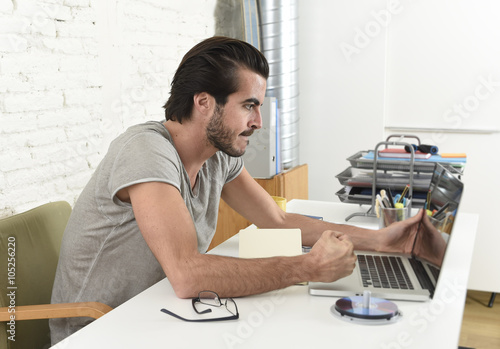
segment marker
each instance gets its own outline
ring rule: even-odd
[[[404,218],[404,204],[402,203],[396,203],[395,205],[395,209],[397,209],[396,213],[397,217],[397,221],[402,221]]]
[[[439,150],[437,146],[433,145],[430,145],[422,144],[418,146],[418,150],[424,153],[429,153],[433,155],[437,154]]]

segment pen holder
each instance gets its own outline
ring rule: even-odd
[[[453,219],[447,216],[444,217],[440,219],[437,219],[429,215],[429,219],[432,224],[439,232],[443,233],[450,234],[452,225],[453,225]]]
[[[407,208],[402,207],[404,208],[381,208],[380,213],[379,224],[379,228],[383,228],[390,225],[391,224],[398,221],[402,221],[406,219],[407,212]]]

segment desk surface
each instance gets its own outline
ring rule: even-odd
[[[338,298],[309,296],[307,286],[295,286],[263,294],[235,299],[240,312],[240,319],[236,321],[205,323],[186,323],[159,312],[162,307],[189,317],[194,317],[190,301],[177,298],[168,280],[164,279],[58,344],[55,348],[194,348],[305,348],[324,347],[329,345],[346,348],[457,348],[466,294],[466,288],[478,219],[477,215],[459,213],[448,252],[441,271],[442,275],[433,300],[426,302],[396,302],[403,315],[398,322],[385,325],[363,325],[350,323],[337,318],[330,313],[330,308]],[[345,223],[344,218],[355,211],[363,211],[358,206],[314,201],[294,200],[287,205],[287,211],[320,216],[329,221]],[[238,256],[238,235],[213,249],[210,253],[231,256]],[[373,218],[355,217],[348,223],[375,229],[376,223]]]

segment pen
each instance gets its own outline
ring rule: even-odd
[[[385,196],[386,197],[383,197],[382,201],[384,204],[386,208],[392,208],[392,206],[389,199]]]
[[[431,191],[429,188],[427,195],[427,199],[425,203],[425,207],[426,211],[430,206],[431,196]]]
[[[443,229],[441,229],[445,232],[450,233],[451,229],[451,225],[453,224],[453,219],[454,215],[453,212],[447,212],[444,220]]]
[[[398,201],[399,204],[403,199],[407,192],[409,188],[409,183],[404,189]]]
[[[390,208],[392,207],[389,199],[388,198],[384,189],[383,188],[380,192],[381,197],[382,199],[382,203],[383,203],[385,208]]]
[[[394,208],[394,199],[392,195],[391,189],[389,188],[387,188],[387,193],[390,204],[390,207],[393,208]]]
[[[434,218],[439,219],[443,215],[445,211],[448,207],[449,206],[449,202],[446,202],[433,216]]]

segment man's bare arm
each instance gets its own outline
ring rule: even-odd
[[[303,245],[313,246],[325,230],[331,230],[348,236],[356,250],[394,252],[410,252],[421,215],[421,213],[403,222],[399,222],[381,230],[364,229],[352,225],[331,223],[298,214],[286,213],[282,211],[266,191],[243,169],[240,175],[232,181],[225,185],[222,197],[228,204],[247,219],[261,228],[300,228],[302,232],[302,241]]]
[[[225,185],[222,198],[233,208],[247,219],[261,228],[300,228],[302,232],[302,244],[310,246],[314,245],[324,231],[331,230],[347,235],[353,243],[355,249],[364,250],[375,250],[378,248],[379,236],[379,231],[364,229],[349,225],[342,225],[315,219],[298,214],[286,213],[282,211],[267,192],[250,176],[248,172],[244,169],[240,175],[232,181]]]
[[[349,275],[354,267],[355,258],[352,252],[352,242],[333,232],[327,232],[321,237],[321,241],[308,254],[294,257],[278,257],[258,259],[242,259],[198,253],[196,231],[190,215],[178,190],[172,186],[164,183],[151,182],[139,184],[129,187],[122,197],[130,197],[136,220],[145,240],[165,272],[177,295],[182,298],[195,297],[200,290],[212,290],[223,296],[241,296],[260,293],[282,288],[304,281],[323,281],[328,282]]]

